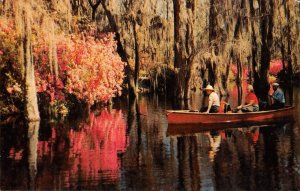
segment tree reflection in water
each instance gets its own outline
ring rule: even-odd
[[[69,131],[65,131],[57,126],[52,128],[51,139],[44,141],[40,141],[38,146],[39,160],[48,159],[51,165],[57,166],[62,179],[61,182],[63,188],[74,188],[79,186],[82,188],[98,186],[98,181],[104,179],[108,182],[116,182],[119,178],[120,161],[118,156],[125,151],[129,141],[126,135],[126,124],[122,111],[112,110],[109,112],[103,109],[97,117],[94,113],[90,113],[88,120],[86,122],[79,124],[79,130],[70,129]]]
[[[200,132],[195,132],[185,134],[173,131],[170,135],[171,139],[176,139],[178,143],[177,145],[179,165],[179,185],[178,189],[189,190],[263,190],[267,189],[276,190],[297,190],[297,183],[299,180],[296,175],[297,171],[295,163],[300,163],[295,161],[295,145],[294,134],[299,136],[299,131],[293,128],[294,123],[279,124],[238,128],[233,128]],[[198,178],[198,183],[193,180]],[[297,131],[296,134],[290,131]],[[292,179],[288,179],[289,175]]]
[[[38,139],[38,135],[40,124],[40,122],[38,121],[36,122],[29,122],[28,125],[28,143],[29,141],[28,148],[28,157],[29,175],[30,182],[29,184],[29,188],[30,190],[34,190],[35,188],[35,182],[37,170],[37,157]]]

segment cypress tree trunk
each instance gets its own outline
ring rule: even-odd
[[[262,14],[260,26],[261,37],[262,41],[261,50],[260,69],[257,76],[256,74],[254,77],[259,77],[254,79],[254,83],[257,88],[258,86],[258,91],[256,91],[257,94],[259,98],[263,101],[267,101],[268,99],[268,94],[270,87],[269,88],[268,78],[270,65],[271,55],[271,49],[273,38],[272,31],[273,33],[273,4],[272,0],[268,1],[261,1],[261,14]]]
[[[89,3],[92,9],[92,21],[95,21],[96,17],[96,12],[98,7],[102,1],[103,0],[98,0],[94,3],[96,4],[93,4],[92,0],[88,0]]]
[[[134,74],[134,70],[130,67],[126,53],[126,52],[121,42],[121,38],[119,33],[117,23],[113,15],[106,5],[106,0],[102,0],[100,1],[103,8],[109,21],[109,23],[112,29],[116,34],[116,39],[118,43],[118,52],[120,53],[122,60],[126,62],[127,64],[125,67],[125,71],[126,73],[128,86],[129,94],[130,98],[134,98],[137,96],[137,92],[135,86],[135,82],[133,72]]]
[[[34,190],[35,188],[35,183],[37,171],[37,154],[38,142],[38,138],[40,122],[38,121],[34,122],[29,122],[28,125],[28,161],[29,177],[30,181],[29,182],[29,188],[30,190]]]
[[[24,38],[24,51],[25,71],[25,116],[28,121],[39,121],[40,119],[37,101],[36,86],[35,81],[34,70],[34,66],[32,61],[31,42],[31,23],[30,18],[28,14],[25,10],[25,8],[22,12],[23,14],[25,31]]]
[[[211,52],[213,56],[212,57],[207,63],[209,71],[208,72],[208,76],[209,84],[210,84],[215,87],[216,90],[222,95],[226,95],[226,92],[223,86],[221,75],[221,68],[219,67],[221,63],[219,63],[218,59],[214,59],[221,56],[221,49],[223,48],[220,48],[218,35],[222,35],[218,33],[218,25],[217,18],[218,12],[217,14],[218,9],[217,7],[219,6],[218,1],[212,0],[210,0],[209,9],[209,36],[208,36],[211,48],[210,49]]]
[[[237,62],[237,73],[236,82],[238,89],[238,105],[241,105],[242,103],[243,92],[242,89],[243,91],[242,84],[242,66],[239,60]]]
[[[139,51],[139,44],[138,40],[137,23],[135,20],[135,18],[133,18],[133,31],[135,48],[134,53],[135,51],[135,68],[134,75],[135,89],[138,90],[139,84],[138,85],[139,79],[140,62]]]
[[[96,10],[98,9],[93,7],[92,10],[92,21],[95,21],[96,15]]]
[[[209,5],[209,34],[208,39],[209,37],[209,42],[211,43],[211,47],[212,47],[210,51],[214,53],[215,54],[216,43],[214,41],[217,35],[216,30],[217,23],[215,22],[217,21],[216,18],[215,0],[210,0]],[[215,83],[214,71],[213,66],[213,62],[214,61],[210,60],[207,62],[208,68],[208,84],[211,84],[213,87]]]
[[[255,32],[254,24],[255,24],[253,19],[251,19],[251,45],[252,63],[252,74],[251,79],[253,76],[254,84],[254,89],[256,90],[258,89],[257,84],[256,82],[259,78],[257,70],[257,53],[258,47],[257,42],[256,38],[257,39]],[[253,0],[249,0],[250,14],[250,15],[252,18],[255,17],[255,10],[253,6]]]
[[[174,12],[174,42],[175,58],[174,62],[175,70],[176,86],[174,90],[174,94],[176,98],[183,99],[190,99],[190,82],[192,66],[193,62],[196,52],[194,42],[195,42],[194,37],[194,33],[193,28],[195,19],[194,18],[194,10],[195,12],[194,5],[195,1],[191,2],[187,5],[185,0],[173,0]]]
[[[286,1],[283,1],[286,15],[287,23],[286,37],[287,39],[287,64],[288,62],[287,71],[287,81],[290,85],[292,81],[292,75],[293,71],[292,66],[292,53],[291,49],[292,43],[291,33],[290,16],[290,11]],[[284,61],[283,64],[284,66]]]

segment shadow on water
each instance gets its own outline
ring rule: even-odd
[[[40,123],[27,124],[21,120],[17,120],[9,124],[2,123],[0,128],[1,160],[0,189],[27,190],[151,190],[300,190],[300,133],[299,129],[300,119],[299,114],[300,88],[296,88],[293,93],[293,98],[296,109],[294,122],[288,122],[272,124],[248,124],[240,126],[219,127],[211,126],[205,129],[185,126],[175,127],[168,126],[165,109],[175,109],[170,101],[156,96],[142,96],[128,103],[126,99],[116,104],[110,109],[96,110],[72,120],[59,123],[44,121]],[[177,107],[191,107],[195,109],[201,104],[199,100],[202,95],[195,95],[194,99]]]

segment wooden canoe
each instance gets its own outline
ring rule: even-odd
[[[207,114],[199,112],[194,112],[187,110],[168,110],[166,111],[168,122],[168,124],[215,124],[238,123],[255,123],[268,122],[281,121],[293,118],[293,112],[294,106],[289,106],[282,109],[255,112],[241,113],[211,113]]]

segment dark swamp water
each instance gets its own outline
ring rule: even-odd
[[[174,107],[164,98],[140,96],[136,104],[129,104],[125,102],[116,103],[111,110],[94,111],[82,119],[75,119],[62,123],[52,123],[43,121],[26,125],[21,120],[9,125],[2,125],[0,130],[1,156],[1,190],[163,190],[300,190],[300,88],[294,88],[293,97],[295,106],[294,121],[258,126],[229,128],[207,131],[184,131],[168,127],[165,111]],[[200,101],[195,97],[189,107],[197,107]]]

